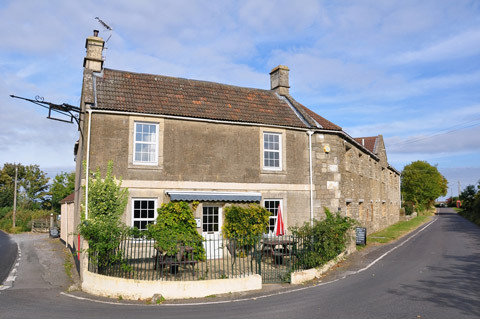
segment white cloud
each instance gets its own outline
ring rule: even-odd
[[[429,62],[434,62],[472,56],[480,54],[480,28],[477,28],[463,32],[446,39],[443,39],[439,42],[418,50],[406,52],[392,58],[391,61],[396,63]]]
[[[428,135],[428,134],[415,135],[404,138],[396,137],[386,138],[386,145],[389,153],[402,153],[437,154],[435,153],[447,154],[451,152],[474,153],[480,151],[480,139],[477,137],[480,136],[480,119],[464,129],[460,128],[460,129]]]
[[[268,70],[279,64],[286,64],[291,68],[290,78],[291,92],[297,100],[345,128],[352,136],[384,134],[388,142],[417,136],[430,135],[451,123],[458,123],[475,114],[480,96],[474,89],[480,85],[480,65],[462,60],[479,54],[478,4],[467,0],[443,1],[367,1],[359,2],[343,1],[327,2],[309,1],[295,2],[283,0],[274,2],[256,1],[233,2],[227,1],[136,1],[122,0],[112,3],[106,0],[74,2],[54,0],[48,2],[6,0],[0,8],[0,95],[0,105],[3,116],[0,120],[0,148],[9,149],[0,156],[0,161],[19,157],[37,160],[50,167],[70,165],[72,144],[77,134],[73,126],[46,120],[37,106],[5,97],[12,93],[29,97],[39,94],[51,101],[78,104],[81,86],[85,38],[97,27],[103,36],[108,36],[94,18],[98,16],[115,29],[107,46],[105,67],[197,79],[251,87],[269,88]],[[443,67],[430,68],[432,62],[456,63],[453,71]],[[466,144],[461,148],[476,147],[472,136],[458,135]],[[415,155],[392,152],[391,158]],[[59,137],[58,132],[74,131]],[[422,150],[431,150],[426,142]]]

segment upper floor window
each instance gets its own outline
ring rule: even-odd
[[[279,170],[283,169],[281,163],[282,163],[281,152],[282,148],[281,143],[281,133],[276,133],[264,132],[263,135],[263,163],[264,169]]]
[[[143,164],[158,165],[158,124],[154,123],[149,123],[135,122],[134,141],[134,164]]]

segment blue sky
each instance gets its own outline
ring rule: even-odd
[[[50,174],[73,170],[73,146],[78,134],[74,125],[47,120],[45,110],[27,102],[11,99],[9,93],[32,98],[39,95],[52,102],[79,105],[85,40],[97,28],[105,39],[110,35],[94,18],[98,16],[114,29],[107,45],[105,66],[109,68],[205,80],[250,87],[269,89],[269,71],[280,63],[290,68],[290,92],[298,101],[340,126],[353,137],[383,134],[390,164],[400,170],[412,161],[423,160],[435,165],[449,181],[449,194],[458,194],[458,180],[463,188],[480,180],[480,1],[446,0],[422,1],[158,1],[59,1],[1,0],[0,7],[0,164],[7,162],[38,164]]]

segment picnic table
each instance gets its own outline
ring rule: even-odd
[[[162,269],[167,266],[170,268],[170,273],[175,274],[178,272],[178,266],[182,265],[186,268],[187,265],[191,265],[192,271],[192,275],[195,276],[195,266],[198,262],[194,259],[193,248],[188,246],[181,246],[178,253],[174,256],[170,256],[165,253],[159,249],[156,249],[155,264],[154,269],[155,271],[159,265]]]
[[[294,239],[279,237],[277,238],[264,238],[262,242],[262,246],[261,253],[262,257],[265,256],[272,256],[274,264],[283,264],[283,257],[290,257],[296,254],[296,247],[297,243]]]

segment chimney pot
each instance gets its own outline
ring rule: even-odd
[[[93,30],[94,37],[98,37],[99,31],[100,30]]]
[[[279,94],[282,95],[288,95],[290,86],[289,85],[289,70],[288,66],[280,65],[276,67],[275,67],[270,73],[271,90],[273,90]]]

